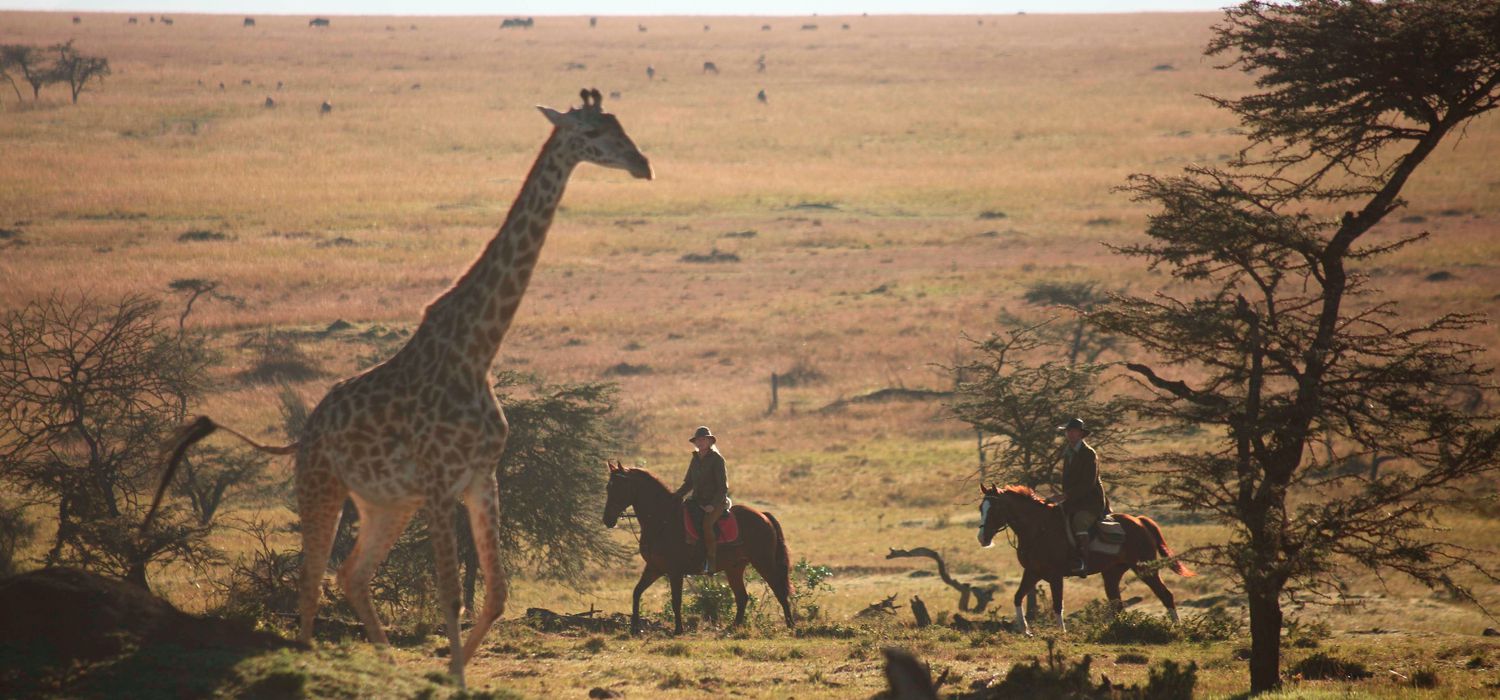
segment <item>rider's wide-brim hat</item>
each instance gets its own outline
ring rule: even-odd
[[[701,438],[708,438],[716,442],[716,438],[707,426],[699,426],[695,431],[694,435],[688,440],[691,442]]]
[[[1063,425],[1056,428],[1060,431],[1065,431],[1069,429],[1078,429],[1083,431],[1084,435],[1088,435],[1090,432],[1085,426],[1084,421],[1080,418],[1073,418]]]

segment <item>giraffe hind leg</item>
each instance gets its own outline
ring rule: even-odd
[[[455,499],[434,498],[428,500],[427,520],[434,556],[439,605],[444,617],[449,644],[449,672],[460,689],[464,688],[464,666],[466,661],[460,634],[460,615],[461,601],[456,530],[453,515],[457,504]]]
[[[481,613],[476,618],[464,646],[463,663],[471,660],[490,627],[503,614],[508,592],[508,579],[500,555],[498,483],[492,472],[487,478],[476,479],[466,493],[466,503],[475,545],[484,577],[485,595]]]
[[[407,503],[396,505],[375,505],[354,495],[354,499],[360,514],[359,532],[354,549],[340,568],[338,575],[339,585],[364,625],[370,642],[383,646],[388,644],[387,636],[371,601],[370,582],[410,520],[417,507],[418,503]]]
[[[319,478],[307,470],[298,469],[297,489],[299,517],[301,526],[303,559],[298,592],[298,603],[300,623],[298,640],[303,643],[311,643],[324,576],[348,491],[341,482],[331,477]]]

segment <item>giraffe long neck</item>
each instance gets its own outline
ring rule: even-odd
[[[512,322],[528,284],[568,180],[578,161],[562,144],[555,130],[535,161],[500,230],[459,280],[429,306],[410,345],[429,348],[459,370],[486,375]]]

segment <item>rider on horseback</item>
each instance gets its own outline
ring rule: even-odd
[[[684,502],[688,507],[702,510],[700,534],[706,551],[703,573],[707,574],[715,571],[716,549],[715,524],[726,511],[729,505],[725,461],[715,446],[716,440],[707,426],[699,426],[690,441],[697,448],[693,454],[683,485],[675,492],[678,497],[688,496]]]
[[[1108,500],[1104,494],[1098,468],[1096,451],[1083,440],[1089,433],[1080,418],[1074,418],[1058,428],[1065,433],[1066,443],[1062,451],[1061,495],[1052,497],[1052,502],[1061,504],[1068,532],[1075,547],[1075,573],[1086,572],[1085,552],[1091,529],[1109,511]]]

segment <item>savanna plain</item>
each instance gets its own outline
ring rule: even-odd
[[[948,675],[948,689],[1003,676],[1013,663],[1045,653],[1046,639],[1119,682],[1143,682],[1149,661],[1197,661],[1200,695],[1219,698],[1244,691],[1246,633],[1211,642],[1112,645],[1035,621],[1037,638],[949,625],[959,601],[924,559],[886,559],[888,548],[933,547],[961,580],[999,585],[995,605],[970,619],[1006,621],[1020,571],[1009,546],[978,547],[976,434],[935,399],[848,401],[885,388],[951,390],[955,366],[1009,314],[1036,320],[1067,312],[1027,305],[1021,294],[1038,281],[1088,281],[1136,293],[1181,287],[1109,248],[1141,240],[1149,210],[1115,189],[1132,173],[1174,174],[1186,165],[1227,162],[1245,142],[1232,117],[1198,95],[1244,95],[1251,79],[1201,54],[1217,14],[747,18],[537,17],[533,27],[500,29],[500,18],[333,17],[330,27],[309,28],[306,17],[176,15],[171,26],[116,14],[0,13],[0,43],[62,43],[108,58],[114,73],[72,103],[54,86],[37,102],[0,98],[0,310],[59,293],[171,295],[171,280],[209,278],[240,303],[200,300],[188,320],[224,352],[214,389],[198,410],[269,440],[282,439],[277,386],[244,380],[254,338],[291,331],[318,374],[292,385],[309,402],[396,344],[498,228],[550,127],[533,105],[576,106],[580,88],[596,88],[656,169],[654,182],[587,165],[576,171],[498,366],[559,382],[613,380],[639,434],[625,461],[680,479],[694,426],[712,425],[727,460],[734,499],[776,513],[794,558],[831,572],[800,632],[780,627],[759,581],[751,625],[732,631],[694,615],[684,636],[539,630],[522,619],[526,609],[628,611],[639,560],[592,572],[581,590],[517,570],[506,615],[468,668],[469,687],[537,697],[582,697],[597,686],[635,697],[865,697],[884,687],[882,646],[905,646]],[[1362,660],[1375,675],[1360,681],[1290,679],[1286,695],[1300,697],[1489,697],[1500,690],[1500,643],[1480,631],[1499,624],[1476,605],[1400,580],[1351,572],[1339,598],[1296,602],[1289,614],[1317,634],[1286,650],[1286,667],[1319,651]],[[1362,270],[1410,315],[1499,311],[1500,122],[1488,115],[1422,168],[1383,237],[1428,230],[1433,237]],[[387,665],[360,638],[242,660],[241,674],[304,674],[303,691],[345,697],[444,695],[440,637],[406,633]],[[1104,455],[1103,475],[1116,509],[1154,514],[1179,552],[1223,537],[1222,527],[1154,505],[1144,483],[1118,484],[1133,458],[1165,446],[1145,439]],[[1186,615],[1244,615],[1226,577],[1210,569],[1193,579],[1165,576]],[[192,612],[215,602],[189,571],[152,572],[157,593]],[[1490,512],[1445,512],[1440,525],[1469,546],[1491,547],[1499,521]],[[1097,579],[1068,581],[1069,612],[1104,596]],[[286,522],[294,515],[279,503],[229,503],[226,509]],[[1145,615],[1164,613],[1143,585],[1128,576],[1124,595]],[[941,624],[917,630],[905,604],[920,595]],[[1435,669],[1441,684],[1423,691],[1402,682],[1419,669]],[[661,620],[668,589],[660,581],[642,607]],[[1463,339],[1493,349],[1500,335],[1485,324]],[[768,412],[771,373],[795,376]],[[1488,609],[1500,608],[1495,587],[1469,580]],[[855,616],[891,594],[896,615]],[[218,544],[232,556],[255,543],[227,533]]]

